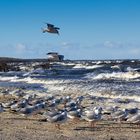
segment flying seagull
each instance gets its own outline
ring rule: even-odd
[[[61,28],[56,27],[52,24],[46,23],[44,23],[48,25],[46,26],[48,27],[42,28],[42,32],[44,33],[47,32],[51,33],[55,33],[59,35],[59,31],[57,31]]]

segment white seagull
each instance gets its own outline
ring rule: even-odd
[[[82,118],[87,121],[90,122],[92,128],[93,127],[94,127],[96,122],[100,120],[101,120],[101,114],[102,108],[98,107],[96,107],[92,110],[87,110],[83,112]]]
[[[131,117],[132,118],[127,119],[127,122],[135,123],[140,124],[140,114],[137,114]]]
[[[55,124],[59,130],[60,128],[60,124],[66,122],[67,118],[67,112],[66,111],[62,111],[58,112],[54,111],[56,112],[47,112],[42,115],[45,117],[46,117],[47,121],[52,123],[56,123]]]

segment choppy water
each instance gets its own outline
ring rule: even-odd
[[[17,65],[20,67],[20,71],[0,72],[0,86],[15,86],[20,87],[24,86],[26,88],[32,88],[38,90],[46,90],[46,92],[73,92],[73,94],[80,92],[92,95],[103,96],[107,96],[118,97],[122,96],[135,99],[135,100],[140,101],[140,60],[122,60],[92,61],[85,60],[87,61],[71,61],[55,62],[51,62],[49,69],[45,69],[39,68],[36,69],[32,67],[39,63],[31,63],[27,65],[21,63]]]

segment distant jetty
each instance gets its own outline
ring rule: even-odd
[[[64,55],[60,55],[56,52],[50,52],[48,53],[47,54],[47,59],[50,61],[63,61],[64,59]]]
[[[17,66],[21,63],[25,63],[25,65],[27,64],[34,63],[38,62],[40,64],[36,64],[36,67],[41,67],[47,69],[50,67],[50,62],[61,61],[65,60],[64,59],[64,56],[62,55],[57,54],[59,53],[54,52],[51,52],[47,53],[47,58],[44,58],[40,59],[42,58],[30,59],[24,59],[16,58],[4,57],[0,57],[0,71],[5,71],[3,72],[10,71],[17,71],[19,70],[19,66]]]

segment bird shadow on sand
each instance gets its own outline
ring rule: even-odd
[[[32,118],[22,118],[15,117],[11,118],[6,118],[4,119],[11,120],[18,120],[23,121],[21,120],[25,121],[23,120],[30,121],[38,121],[40,119]]]
[[[47,119],[38,119],[39,122],[47,122]]]
[[[84,127],[77,127],[73,130],[80,131],[84,131],[82,130],[87,131],[104,131],[102,130],[107,128],[110,129],[136,129],[140,130],[140,125],[136,124],[131,124],[133,123],[129,124],[128,123],[123,125],[115,124],[116,125],[112,124],[109,125],[105,124],[100,124],[96,127],[86,127],[88,126]]]
[[[77,127],[72,130],[79,131],[102,131],[102,128],[100,127]]]
[[[113,129],[117,128],[119,128],[126,129],[124,128],[133,129],[140,129],[140,124],[134,123],[123,122],[121,123],[117,123],[111,122],[113,123],[104,123],[106,124],[102,123],[98,124],[100,126],[104,128],[115,128]]]

